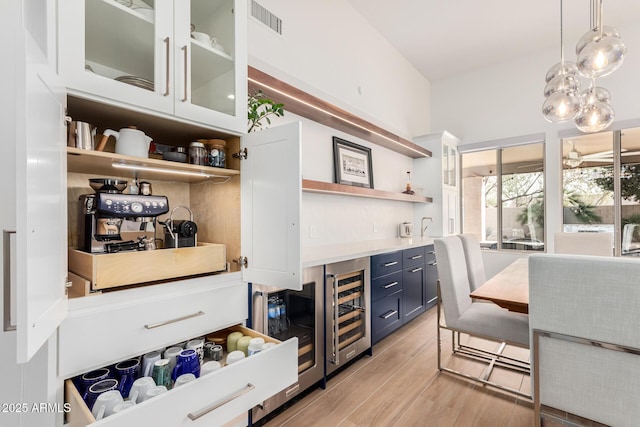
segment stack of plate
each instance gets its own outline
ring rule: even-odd
[[[151,81],[140,77],[132,76],[121,76],[115,78],[115,80],[139,87],[147,90],[154,91],[154,83]]]

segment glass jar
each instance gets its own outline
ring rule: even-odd
[[[210,139],[207,146],[209,154],[208,157],[209,166],[222,168],[226,168],[226,141],[221,139]]]
[[[207,154],[207,150],[202,142],[191,142],[189,146],[189,163],[192,164],[205,166],[208,165]]]

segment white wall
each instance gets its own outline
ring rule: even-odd
[[[303,2],[292,0],[258,0],[260,4],[283,20],[283,34],[280,36],[253,18],[249,18],[248,33],[249,64],[300,89],[335,105],[406,139],[427,133],[429,129],[429,82],[416,70],[344,0],[327,0],[320,2]],[[413,204],[352,197],[303,193],[302,227],[303,245],[307,246],[396,237],[398,223],[413,220]],[[300,118],[287,112],[284,118],[272,121],[274,125],[295,120],[303,120],[303,174],[305,178],[333,183],[333,153],[332,136],[338,136],[352,142],[372,148],[374,187],[382,190],[403,192],[406,182],[406,172],[413,169],[412,159],[368,142]]]
[[[552,250],[554,232],[561,230],[562,212],[561,179],[561,148],[559,132],[576,129],[571,123],[551,124],[542,117],[541,110],[543,100],[544,76],[549,68],[559,61],[559,46],[547,51],[514,59],[507,62],[454,76],[431,83],[431,122],[434,129],[447,129],[463,141],[461,145],[472,143],[544,132],[546,136],[546,193],[547,215],[545,223],[547,248]],[[614,73],[598,80],[598,85],[607,88],[611,94],[611,101],[616,113],[615,127],[633,127],[639,125],[640,111],[639,105],[640,93],[640,26],[618,27],[628,50],[623,66]],[[580,34],[565,34],[565,53],[568,60],[575,60],[573,49]]]

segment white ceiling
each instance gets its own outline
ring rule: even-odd
[[[372,0],[346,0],[431,82],[458,73],[502,62],[531,53],[557,48],[560,57],[560,0],[396,0],[392,1]],[[568,60],[575,60],[574,48],[578,38],[590,28],[590,0],[563,0],[565,53]],[[606,25],[619,26],[631,22],[640,22],[640,0],[603,0],[603,20]]]

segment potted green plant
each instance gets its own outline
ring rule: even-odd
[[[267,98],[265,94],[260,90],[257,90],[248,96],[248,132],[250,132],[261,129],[263,125],[262,120],[264,119],[269,126],[271,123],[269,116],[273,115],[277,117],[281,117],[284,116],[284,104],[276,102]]]

